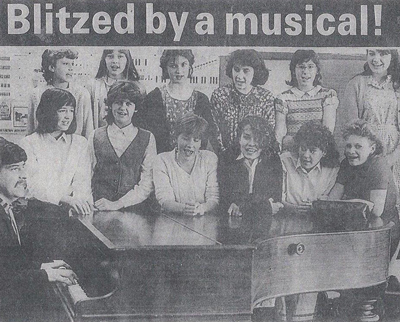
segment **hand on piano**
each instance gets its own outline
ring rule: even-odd
[[[85,200],[80,198],[69,196],[65,196],[59,201],[64,204],[65,204],[69,207],[79,215],[89,215],[93,213],[94,207],[93,209],[93,204],[87,200]]]
[[[65,269],[71,269],[70,265],[65,262],[66,261],[60,260],[53,260],[52,262],[44,263],[41,264],[41,269],[47,270],[45,269],[49,268],[53,268],[54,269],[63,267]]]
[[[96,209],[100,211],[115,211],[120,209],[123,208],[123,205],[119,203],[119,200],[118,200],[114,202],[104,198],[102,198],[98,200],[94,203],[95,210]]]
[[[229,208],[228,210],[228,214],[231,216],[237,216],[241,217],[242,215],[241,211],[240,210],[239,206],[238,206],[234,203],[232,203]]]
[[[59,268],[49,268],[51,267],[44,269],[46,271],[48,278],[49,282],[60,282],[69,286],[77,283],[77,275],[70,269],[65,268],[61,267]]]

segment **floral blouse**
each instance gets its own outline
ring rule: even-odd
[[[273,128],[275,124],[274,107],[274,96],[270,91],[262,87],[258,86],[253,87],[251,91],[247,94],[243,94],[237,91],[232,83],[230,84],[219,88],[214,91],[211,97],[212,113],[219,130],[219,139],[220,149],[224,150],[233,145],[237,135],[237,130],[239,122],[247,115],[254,115],[264,117]]]

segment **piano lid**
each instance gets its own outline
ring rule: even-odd
[[[179,217],[172,217],[161,214],[148,213],[144,214],[132,211],[110,211],[106,212],[97,212],[91,217],[78,218],[88,229],[110,249],[126,249],[144,247],[171,246],[198,246],[221,245],[217,240],[217,230],[218,220],[213,216]]]

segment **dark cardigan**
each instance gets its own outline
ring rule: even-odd
[[[268,225],[263,227],[268,227],[272,219],[272,211],[269,199],[271,198],[276,202],[281,201],[282,193],[282,183],[283,173],[281,161],[278,155],[274,155],[270,157],[262,156],[260,161],[256,167],[253,184],[253,193],[249,195],[249,173],[244,163],[244,159],[236,160],[238,153],[234,154],[230,151],[226,151],[225,155],[221,156],[220,161],[219,173],[220,191],[220,210],[222,214],[226,214],[231,203],[235,203],[240,209],[243,215],[243,220],[247,222],[247,226],[251,226],[253,230],[257,228],[262,221]]]
[[[159,88],[156,88],[148,94],[144,99],[143,106],[138,112],[134,118],[134,124],[153,133],[155,137],[157,148],[157,153],[170,151],[174,148],[170,143],[171,124],[167,121],[166,109],[163,101],[161,92]],[[203,93],[197,91],[197,98],[196,105],[194,109],[194,113],[204,118],[209,124],[208,133],[208,137],[213,147],[217,148],[216,139],[216,126],[211,113],[210,103],[208,97]],[[204,142],[205,146],[208,142]]]

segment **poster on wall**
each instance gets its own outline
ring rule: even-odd
[[[26,107],[18,106],[14,106],[13,109],[13,126],[16,127],[26,127],[27,125],[28,112],[28,108]]]
[[[4,101],[0,101],[0,120],[5,121],[7,121],[11,120],[11,110],[10,101],[8,101],[2,100]]]
[[[0,0],[0,136],[26,149],[27,197],[38,202],[39,209],[54,221],[40,221],[32,253],[48,260],[63,258],[69,263],[56,267],[78,277],[50,284],[63,314],[73,321],[88,318],[96,321],[148,319],[167,321],[187,320],[194,321],[271,320],[310,321],[317,317],[322,321],[356,319],[361,321],[396,320],[400,307],[390,296],[400,295],[400,267],[398,255],[400,195],[400,1],[371,0],[270,0],[119,0],[109,1],[87,0]],[[327,301],[339,310],[322,310],[317,296],[330,290]],[[349,208],[362,225],[347,227]],[[319,213],[333,213],[340,223],[320,224],[330,220]],[[383,289],[361,296],[365,288],[379,285]],[[59,212],[66,215],[66,222],[55,224]],[[21,320],[36,310],[19,310]],[[353,293],[348,299],[340,293],[343,289]],[[55,313],[38,310],[45,316]]]

